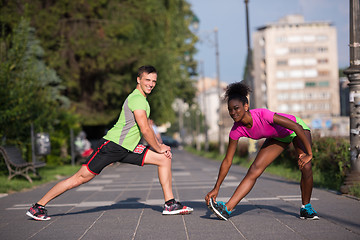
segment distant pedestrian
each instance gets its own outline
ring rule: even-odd
[[[157,139],[159,143],[163,143],[160,132],[159,131],[157,126],[153,120],[151,119],[149,119],[149,125],[152,126],[154,132]]]
[[[103,168],[115,162],[127,163],[142,166],[146,164],[158,165],[158,176],[163,191],[165,204],[162,214],[166,215],[183,214],[191,213],[194,209],[184,206],[179,202],[175,201],[172,189],[172,182],[171,163],[172,157],[171,148],[164,144],[159,143],[152,128],[149,124],[148,118],[150,114],[150,107],[146,97],[151,93],[157,82],[157,72],[155,68],[151,66],[143,66],[138,69],[137,84],[136,89],[128,96],[123,105],[118,121],[107,133],[100,142],[98,146],[82,166],[79,171],[69,178],[61,181],[58,183],[27,211],[27,215],[37,220],[49,220],[45,206],[48,202],[67,191],[89,181],[101,172]],[[142,135],[150,146],[154,151],[143,145],[139,144]]]
[[[247,97],[250,92],[249,87],[241,82],[229,84],[225,94],[228,104],[228,108],[229,114],[234,121],[229,137],[229,142],[226,155],[221,165],[216,183],[213,189],[206,195],[205,199],[208,206],[216,215],[220,219],[227,220],[235,207],[252,189],[257,179],[264,171],[285,149],[288,145],[292,142],[298,155],[298,164],[302,174],[300,184],[302,201],[302,205],[300,209],[300,218],[305,219],[319,219],[316,212],[312,207],[310,202],[313,186],[313,178],[311,161],[312,159],[312,152],[311,145],[312,143],[310,130],[306,124],[299,118],[295,116],[281,113],[276,113],[266,109],[255,109],[249,110],[248,98]],[[228,172],[231,166],[240,136],[255,139],[266,138],[254,161],[250,167],[247,173],[227,203],[216,200],[220,187]]]
[[[91,144],[89,140],[86,137],[86,133],[83,131],[81,131],[77,137],[75,139],[74,143],[76,152],[78,156],[82,158],[86,158],[90,156],[93,151],[92,147],[91,149]]]

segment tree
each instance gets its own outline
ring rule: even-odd
[[[82,1],[20,0],[15,3],[11,1],[4,1],[1,10],[0,23],[4,25],[2,33],[5,35],[12,31],[17,17],[24,14],[31,19],[31,25],[37,29],[37,34],[45,51],[45,62],[54,69],[64,81],[65,89],[62,93],[70,99],[77,112],[82,115],[82,123],[88,125],[107,124],[118,117],[119,110],[125,98],[136,85],[136,71],[139,66],[147,64],[155,65],[159,72],[159,83],[149,100],[152,107],[151,117],[158,123],[174,119],[175,115],[170,105],[177,96],[191,103],[195,92],[190,76],[195,72],[196,64],[192,57],[195,51],[196,36],[191,33],[189,26],[193,17],[189,4],[184,0],[94,0]]]
[[[51,129],[62,107],[65,107],[68,103],[67,99],[60,94],[62,88],[60,79],[53,69],[48,68],[41,59],[44,52],[35,36],[35,30],[31,28],[27,20],[21,19],[18,25],[14,30],[9,42],[2,41],[2,45],[8,47],[5,52],[0,67],[0,137],[5,137],[16,141],[29,142],[30,124],[34,124],[37,129]],[[58,108],[58,112],[53,110]]]

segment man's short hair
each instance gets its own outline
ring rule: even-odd
[[[137,75],[140,79],[143,73],[145,73],[149,74],[152,73],[156,73],[157,75],[157,72],[155,68],[156,67],[154,67],[150,65],[144,65],[146,66],[141,66],[138,70],[138,75]]]

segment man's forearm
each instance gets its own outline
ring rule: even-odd
[[[161,149],[159,142],[156,139],[154,132],[149,128],[142,132],[143,136],[146,141],[156,152],[160,153]]]

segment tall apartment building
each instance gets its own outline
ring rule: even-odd
[[[317,21],[319,22],[305,22],[303,16],[299,15],[289,15],[279,20],[278,22],[259,27],[253,35],[253,63],[254,69],[253,73],[254,79],[253,86],[254,102],[250,104],[252,108],[267,108],[273,111],[289,113],[304,118],[339,116],[340,112],[339,87],[336,30],[329,22]]]

